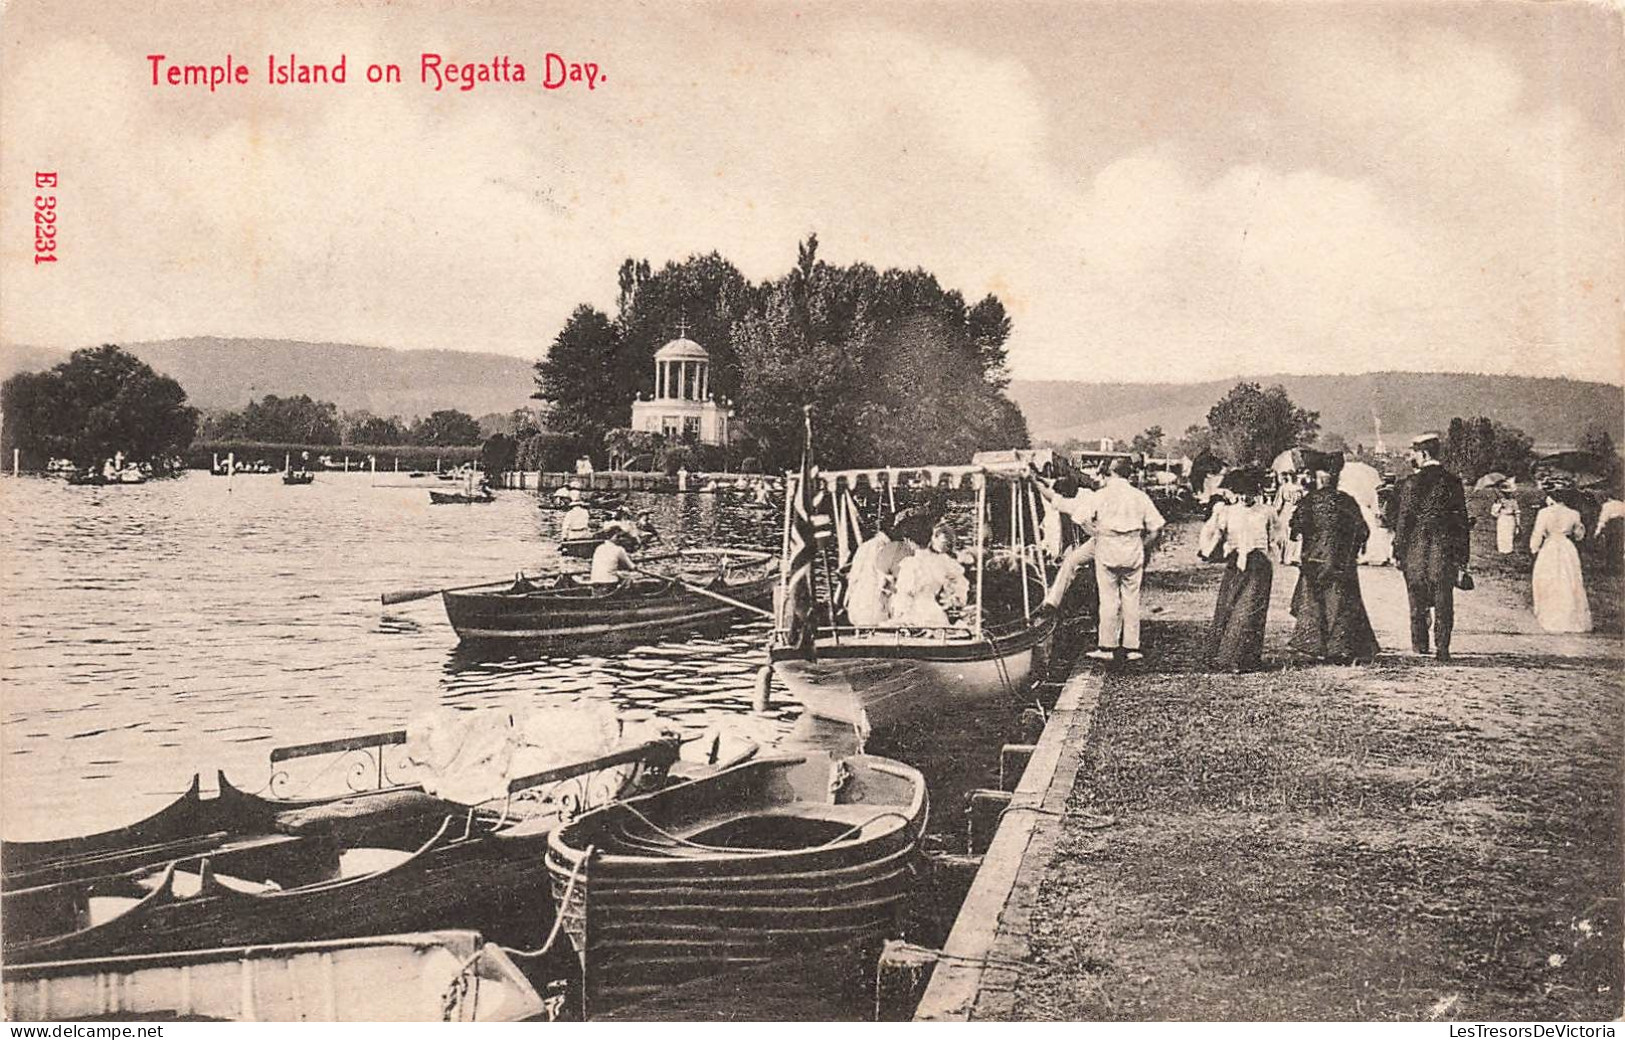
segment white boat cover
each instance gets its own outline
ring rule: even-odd
[[[444,708],[418,715],[407,726],[406,755],[426,793],[470,806],[506,798],[510,779],[602,756],[636,739],[609,705],[571,705],[541,708],[463,710]]]

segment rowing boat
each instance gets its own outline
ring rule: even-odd
[[[431,504],[484,504],[494,502],[496,497],[490,492],[471,494],[460,492],[443,492],[431,490],[429,493]]]
[[[520,1021],[538,1017],[546,1011],[542,999],[505,953],[472,931],[447,931],[328,941],[186,951],[5,966],[3,972],[5,1017],[12,1021],[115,1020],[310,1021],[336,1022],[427,1021]]]
[[[204,798],[199,777],[195,774],[188,789],[166,807],[136,822],[94,834],[42,841],[0,841],[0,863],[3,867],[3,888],[8,891],[88,877],[118,874],[143,865],[176,859],[215,847],[228,837],[266,832],[278,811],[299,803],[280,803],[240,791],[217,771],[217,796]]]
[[[662,565],[673,568],[670,577],[641,577],[611,585],[587,583],[567,574],[542,582],[524,579],[442,594],[448,617],[459,637],[466,642],[501,642],[539,645],[646,637],[722,626],[749,612],[723,600],[691,590],[685,585],[698,585],[721,597],[762,608],[771,602],[776,563],[770,554],[743,550],[683,550]]]
[[[561,924],[581,959],[583,1012],[590,1017],[707,975],[839,944],[874,948],[896,932],[899,914],[910,892],[929,800],[921,773],[899,762],[863,755],[840,759],[812,752],[765,758],[595,811],[553,832],[546,855]]]
[[[176,858],[0,893],[5,926],[0,947],[8,964],[173,950],[284,942],[471,926],[490,936],[532,945],[551,922],[542,857],[548,831],[579,811],[622,795],[635,783],[661,778],[676,756],[676,741],[663,738],[508,781],[506,801],[475,807],[406,786],[282,807],[263,831],[215,837],[212,844]]]

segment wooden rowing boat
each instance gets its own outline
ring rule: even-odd
[[[431,490],[429,493],[431,504],[487,504],[495,501],[495,496],[490,492],[471,494],[459,492],[443,492]]]
[[[877,734],[951,715],[952,711],[1017,698],[1027,687],[1054,634],[1058,616],[1044,610],[1027,619],[1014,620],[1002,626],[988,625],[980,633],[968,628],[914,630],[892,629],[820,628],[811,659],[798,648],[780,641],[769,650],[773,671],[809,714],[854,726],[862,735]]]
[[[496,808],[472,808],[406,786],[282,808],[263,832],[217,837],[211,847],[163,862],[0,893],[0,914],[5,918],[0,950],[8,964],[472,926],[493,937],[533,946],[551,922],[542,858],[548,831],[580,810],[618,797],[639,781],[662,778],[678,752],[674,739],[661,739],[512,780],[509,801]],[[511,814],[522,792],[533,811],[519,821]]]
[[[545,1010],[542,999],[505,953],[472,931],[445,931],[329,941],[212,949],[5,966],[2,973],[5,1017],[12,1021],[115,1020],[317,1021],[325,1022],[518,1021],[540,1017]]]
[[[290,471],[283,474],[283,483],[286,485],[293,485],[297,486],[314,484],[314,473],[306,471]]]
[[[836,760],[820,752],[762,759],[589,813],[550,836],[547,859],[563,928],[581,958],[583,1011],[589,1017],[709,974],[840,944],[875,946],[896,932],[899,913],[909,895],[928,805],[924,778],[910,766],[869,755]]]
[[[565,574],[543,583],[526,579],[442,594],[448,617],[462,641],[522,643],[543,646],[592,640],[647,638],[723,626],[749,612],[684,587],[686,581],[743,603],[765,608],[771,601],[777,563],[770,554],[740,550],[682,550],[662,565],[673,568],[672,577],[642,577],[612,585],[596,585]]]
[[[204,798],[199,777],[195,774],[188,789],[168,805],[142,820],[95,834],[43,841],[0,841],[0,866],[4,866],[2,887],[8,891],[81,878],[117,874],[147,864],[172,860],[210,849],[229,837],[266,832],[271,826],[277,812],[291,806],[242,792],[217,772],[218,796]]]

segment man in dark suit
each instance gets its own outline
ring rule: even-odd
[[[1430,626],[1437,659],[1448,662],[1453,624],[1453,596],[1459,572],[1466,568],[1469,558],[1469,527],[1463,482],[1440,463],[1442,444],[1438,434],[1425,434],[1411,441],[1411,462],[1417,471],[1399,488],[1397,517],[1394,529],[1394,558],[1405,576],[1409,601],[1412,647],[1419,654],[1429,653]]]

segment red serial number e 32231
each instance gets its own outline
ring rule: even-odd
[[[35,229],[34,265],[56,262],[59,258],[57,252],[57,199],[55,195],[36,195],[34,199],[34,223]],[[36,189],[58,187],[58,175],[54,172],[35,172]]]

